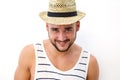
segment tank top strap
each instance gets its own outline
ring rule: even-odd
[[[90,58],[90,52],[84,49],[83,48],[80,56],[78,68],[79,70],[84,72],[84,73],[80,75],[83,76],[85,79],[86,80],[88,69],[89,62]]]

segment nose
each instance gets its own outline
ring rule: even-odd
[[[62,41],[66,40],[66,34],[64,32],[60,32],[58,35],[58,40]]]

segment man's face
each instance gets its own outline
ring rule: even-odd
[[[49,38],[54,47],[60,52],[63,52],[68,51],[68,50],[74,42],[76,38],[76,32],[79,30],[80,24],[79,20],[78,22],[72,24],[64,25],[60,25],[48,24],[46,25],[48,33]]]

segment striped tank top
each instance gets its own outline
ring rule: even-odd
[[[87,73],[89,61],[90,55],[88,52],[82,49],[81,55],[80,55],[79,59],[76,64],[73,68],[67,71],[62,71],[58,69],[52,64],[48,58],[46,53],[45,52],[44,48],[43,43],[36,43],[35,45],[34,43],[35,50],[36,60],[36,64],[35,73],[34,80],[86,80]]]

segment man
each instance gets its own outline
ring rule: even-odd
[[[77,31],[79,31],[80,27],[80,22],[79,20],[83,18],[85,15],[85,13],[78,11],[76,11],[76,9],[75,0],[50,0],[49,4],[49,8],[48,12],[42,12],[41,11],[40,16],[46,23],[46,28],[48,32],[49,39],[41,41],[35,44],[32,44],[25,46],[20,55],[19,60],[18,66],[15,73],[14,79],[17,80],[98,80],[99,73],[99,69],[98,64],[96,58],[87,51],[81,47],[74,43],[74,42],[76,38]]]

